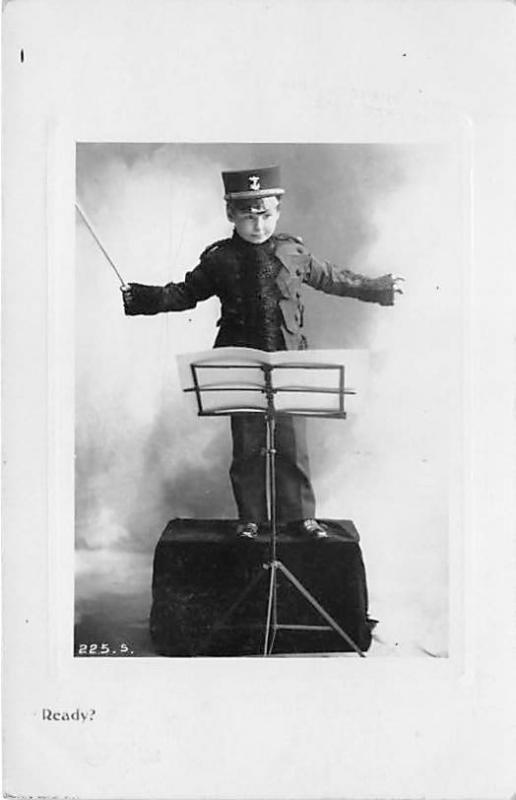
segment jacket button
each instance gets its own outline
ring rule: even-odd
[[[297,276],[301,276],[302,272],[300,269],[296,269],[296,274]]]

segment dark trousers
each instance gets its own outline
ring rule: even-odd
[[[315,517],[315,499],[310,480],[305,421],[302,417],[277,417],[275,429],[276,466],[276,505],[278,522],[283,523]],[[245,521],[266,522],[267,516],[266,461],[264,450],[266,445],[266,425],[264,415],[249,414],[230,418],[233,441],[233,459],[230,470],[231,481],[240,519]]]

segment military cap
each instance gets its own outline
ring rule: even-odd
[[[280,188],[281,184],[279,167],[275,166],[251,169],[250,170],[230,171],[222,172],[222,176],[225,192],[225,201],[255,199],[272,196],[279,196],[284,194],[284,190]]]

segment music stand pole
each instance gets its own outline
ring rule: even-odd
[[[268,566],[270,570],[269,593],[268,598],[263,655],[269,655],[274,644],[274,639],[277,628],[277,583],[276,579],[277,557],[277,522],[275,458],[276,454],[275,443],[275,434],[276,420],[274,404],[274,390],[272,384],[272,368],[268,365],[263,365],[264,379],[264,390],[267,402],[267,408],[265,416],[266,428],[266,463],[268,483],[268,520],[271,532],[271,558]],[[271,628],[273,632],[272,640],[270,641]]]

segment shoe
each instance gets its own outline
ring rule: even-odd
[[[328,534],[325,528],[320,525],[315,519],[306,519],[301,521],[298,525],[298,529],[300,533],[307,534],[312,538],[319,539],[323,539],[328,538]]]
[[[244,523],[240,523],[237,527],[237,536],[240,538],[254,539],[258,534],[258,524],[251,521],[249,521]]]

